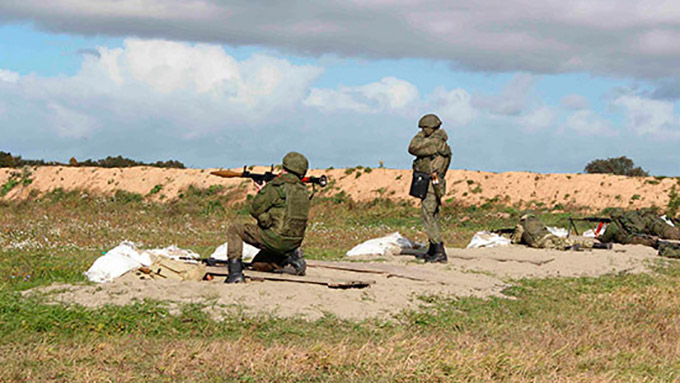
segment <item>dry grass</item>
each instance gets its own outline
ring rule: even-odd
[[[197,307],[188,307],[175,317],[164,308],[149,302],[131,306],[94,309],[45,305],[39,301],[22,298],[16,291],[57,281],[82,281],[81,272],[101,253],[127,238],[149,246],[165,246],[173,243],[207,254],[224,239],[223,230],[233,220],[249,220],[242,203],[230,202],[229,191],[195,190],[179,201],[159,205],[120,195],[118,200],[86,196],[80,193],[47,195],[43,200],[0,204],[0,382],[44,381],[67,382],[229,381],[240,382],[607,382],[671,382],[680,380],[680,264],[671,262],[654,275],[612,275],[599,278],[524,280],[506,292],[516,300],[433,297],[420,297],[427,305],[388,321],[347,322],[329,316],[315,322],[234,315],[216,323]],[[305,246],[311,258],[334,258],[358,241],[395,231],[421,239],[418,211],[413,207],[380,200],[365,204],[338,199],[317,199]],[[490,207],[482,209],[447,206],[444,213],[447,242],[462,244],[472,232],[481,228],[511,226],[518,212]],[[543,216],[557,224],[565,215]]]

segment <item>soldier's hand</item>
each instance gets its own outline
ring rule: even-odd
[[[253,183],[257,192],[260,192],[261,190],[265,185],[265,183],[259,184],[257,182],[253,181]]]

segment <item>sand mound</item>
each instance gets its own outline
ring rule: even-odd
[[[597,211],[607,207],[620,207],[635,208],[653,206],[665,207],[669,201],[669,193],[678,183],[675,178],[656,179],[652,177],[629,177],[605,175],[567,174],[541,174],[525,172],[496,173],[460,170],[451,170],[447,176],[448,188],[447,201],[457,201],[466,205],[480,205],[491,200],[511,205],[520,202],[526,205],[533,203],[551,207],[560,204],[587,207]],[[210,169],[164,169],[148,167],[120,168],[122,169],[58,167],[32,167],[31,182],[28,186],[18,185],[5,195],[3,199],[23,199],[34,193],[42,194],[58,188],[69,190],[79,189],[94,193],[109,195],[121,190],[138,193],[152,200],[168,200],[174,198],[190,185],[205,188],[215,185],[224,185],[226,190],[237,190],[236,194],[242,197],[254,191],[241,179],[225,179],[209,175]],[[386,169],[334,169],[310,171],[311,175],[327,174],[332,182],[326,193],[331,194],[343,191],[354,200],[365,201],[380,197],[395,199],[409,199],[407,194],[411,175],[410,170]],[[5,185],[14,170],[0,169],[0,185]],[[264,167],[258,167],[253,170],[260,173],[269,169]]]
[[[252,282],[241,285],[226,285],[221,278],[208,282],[182,282],[163,280],[141,280],[131,273],[109,284],[95,285],[54,285],[29,291],[25,294],[46,294],[50,301],[95,307],[107,304],[122,305],[148,298],[170,302],[171,308],[176,309],[178,303],[199,302],[208,304],[206,310],[216,318],[232,310],[243,310],[248,313],[272,313],[279,316],[301,316],[307,319],[316,319],[328,312],[348,320],[390,316],[408,308],[414,308],[423,303],[416,297],[431,294],[480,297],[501,296],[510,279],[529,277],[561,277],[597,276],[609,273],[634,273],[645,272],[651,260],[658,259],[653,249],[640,246],[617,246],[612,251],[567,252],[531,249],[521,246],[512,246],[488,249],[447,249],[450,259],[447,265],[416,264],[412,257],[392,256],[382,258],[382,262],[362,262],[361,265],[393,265],[409,272],[428,277],[426,281],[387,276],[383,274],[360,273],[313,267],[308,268],[308,277],[331,277],[335,278],[373,280],[375,284],[367,288],[340,290],[321,286],[288,282]]]

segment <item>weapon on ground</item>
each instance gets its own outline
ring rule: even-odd
[[[569,217],[569,223],[568,232],[571,233],[572,227],[576,235],[580,235],[580,234],[576,226],[575,221],[581,221],[585,222],[598,223],[598,225],[595,231],[597,237],[601,231],[605,224],[609,224],[613,221],[609,218],[601,217],[585,217],[579,218]]]
[[[490,230],[491,233],[500,234],[510,234],[514,233],[515,229],[514,227],[510,228],[502,228],[498,229]]]
[[[276,174],[271,170],[261,174],[250,172],[244,165],[243,171],[222,170],[210,172],[211,175],[219,176],[225,178],[249,178],[261,186],[264,183],[272,181],[272,180],[280,175]],[[302,183],[308,183],[324,187],[328,184],[327,176],[323,175],[319,177],[308,176],[301,179]]]

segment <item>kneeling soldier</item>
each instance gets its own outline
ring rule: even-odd
[[[277,264],[281,266],[289,265],[293,267],[295,274],[304,275],[306,268],[306,264],[299,249],[304,237],[310,206],[310,196],[307,188],[301,181],[308,169],[308,161],[301,153],[291,152],[284,156],[282,163],[283,170],[280,176],[260,188],[251,203],[250,214],[257,220],[257,224],[233,224],[227,229],[228,251],[228,263],[229,273],[226,283],[237,283],[244,282],[242,258],[242,240],[262,250],[258,257],[263,255],[270,260],[275,259]]]

